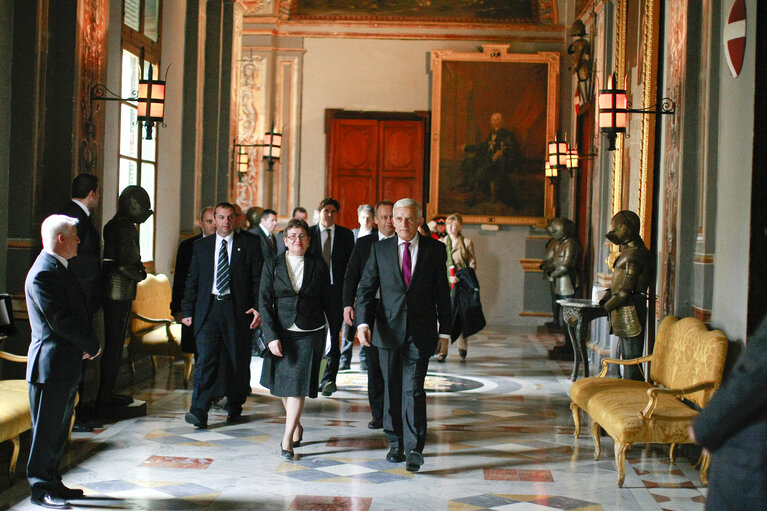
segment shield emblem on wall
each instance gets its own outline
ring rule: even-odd
[[[741,70],[744,58],[746,39],[746,13],[745,0],[735,0],[732,5],[729,13],[728,20],[723,32],[723,42],[726,60],[730,71],[733,77],[737,77]]]

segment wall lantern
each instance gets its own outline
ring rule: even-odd
[[[615,150],[615,141],[618,133],[626,133],[628,113],[655,114],[675,114],[675,102],[669,98],[662,98],[660,104],[656,104],[646,110],[629,108],[626,89],[616,89],[614,73],[608,79],[607,88],[599,91],[598,103],[599,109],[599,132],[608,136],[608,150]]]
[[[138,90],[133,92],[131,96],[123,98],[108,89],[105,85],[98,83],[91,88],[90,101],[126,101],[137,102],[137,121],[145,125],[145,140],[151,140],[154,125],[164,125],[164,110],[166,81],[153,79],[153,65],[149,65],[148,78],[143,80],[144,56],[144,51],[142,47],[139,65],[141,75]]]
[[[549,162],[547,159],[545,162],[545,177],[549,179],[550,182],[553,186],[556,182],[558,177],[558,168],[554,167],[551,167]]]
[[[249,156],[247,152],[244,148],[251,147],[263,147],[263,159],[267,162],[269,171],[273,170],[274,162],[279,161],[281,156],[282,134],[274,132],[273,126],[272,129],[264,134],[264,143],[258,144],[239,144],[235,138],[233,142],[236,169],[241,176],[247,172],[249,160]]]
[[[548,146],[548,164],[553,169],[563,169],[567,168],[567,155],[568,149],[566,140],[562,139],[558,132],[554,141],[549,141]]]
[[[566,160],[566,167],[569,172],[571,177],[573,176],[574,170],[578,168],[579,162],[579,155],[577,149],[573,147],[567,149]]]

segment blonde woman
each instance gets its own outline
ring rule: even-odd
[[[461,215],[453,214],[446,218],[446,227],[447,235],[440,240],[447,246],[447,266],[448,278],[453,288],[453,302],[455,307],[457,289],[456,285],[461,279],[455,274],[466,267],[476,271],[476,259],[473,241],[464,237],[461,232],[463,223]],[[457,338],[459,353],[464,361],[467,354],[467,341],[460,329],[453,330],[453,341]],[[448,352],[448,343],[446,339],[440,339],[437,362],[444,362]],[[452,314],[455,318],[456,311]]]

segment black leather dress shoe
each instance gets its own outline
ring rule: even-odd
[[[392,447],[389,451],[386,456],[386,460],[393,463],[399,463],[405,461],[406,458],[402,450]]]
[[[421,465],[423,465],[424,461],[422,454],[416,451],[411,451],[406,458],[406,470],[411,472],[415,472],[419,471]]]
[[[80,499],[84,497],[84,491],[81,489],[74,489],[66,487],[61,481],[55,492],[58,496],[64,499]]]
[[[207,429],[207,420],[200,417],[192,411],[190,411],[185,414],[185,421],[199,429]]]
[[[76,419],[73,425],[72,432],[91,432],[95,429],[93,426],[84,420]]]
[[[382,419],[373,418],[368,424],[368,428],[371,429],[382,429],[383,427],[383,423]]]
[[[236,411],[238,412],[230,412],[228,413],[226,421],[229,423],[237,423],[242,421],[243,420],[241,411]]]
[[[48,508],[57,509],[68,509],[70,508],[69,504],[66,499],[56,496],[50,493],[45,494],[39,497],[39,495],[30,497],[30,502],[36,505]]]

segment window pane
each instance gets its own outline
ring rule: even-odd
[[[138,184],[137,162],[123,158],[120,158],[119,166],[118,189],[118,195],[128,186]]]
[[[153,255],[154,241],[154,222],[155,216],[153,213],[139,228],[139,240],[142,262],[152,261],[154,259]],[[155,209],[155,165],[148,163],[141,163],[141,185],[146,191],[150,198],[150,203],[153,210]]]
[[[124,19],[123,24],[136,31],[140,31],[140,0],[124,0],[123,5]]]
[[[123,49],[121,86],[121,97],[125,98],[134,96],[134,92],[138,90],[139,70],[139,57]]]
[[[145,5],[144,30],[144,34],[153,41],[157,42],[158,38],[159,0],[146,0]]]
[[[153,138],[150,140],[141,139],[142,147],[142,160],[149,162],[156,162],[156,139],[159,134],[156,125],[153,131]],[[142,123],[142,127],[145,135],[145,128]],[[139,134],[140,136],[143,134]]]
[[[120,151],[121,155],[128,156],[134,158],[138,158],[138,145],[140,136],[139,127],[137,120],[137,108],[125,103],[121,104],[120,119]]]

